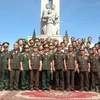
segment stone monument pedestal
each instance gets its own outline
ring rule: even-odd
[[[49,35],[41,35],[36,37],[40,39],[41,38],[47,39],[49,37],[54,40],[59,40],[59,42],[62,42],[63,38],[61,35],[51,35],[53,36]],[[28,36],[28,42],[32,37],[33,36]]]
[[[49,37],[54,40],[59,40],[59,42],[62,42],[63,38],[61,35],[40,35],[39,38],[42,38],[47,39]]]

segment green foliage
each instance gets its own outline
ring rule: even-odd
[[[36,37],[36,32],[34,28],[32,39],[34,40]]]
[[[68,44],[69,42],[69,38],[67,30],[65,34],[65,35],[67,39]]]

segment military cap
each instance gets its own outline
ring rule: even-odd
[[[50,45],[46,44],[45,43],[44,48],[49,48],[49,46]]]
[[[39,42],[41,40],[39,38],[35,38],[34,40],[35,42]]]
[[[58,44],[57,47],[61,47],[61,44]]]
[[[8,42],[4,42],[2,45],[4,46],[5,44],[9,45],[9,43]]]
[[[25,45],[24,48],[24,49],[28,49],[29,47],[29,45]]]
[[[38,48],[38,46],[36,44],[32,47],[34,48]]]
[[[32,40],[34,39],[30,39],[29,42]]]
[[[86,48],[82,47],[81,46],[80,51],[85,51],[85,49]]]
[[[71,45],[69,45],[68,48],[73,48],[73,46]]]
[[[50,46],[54,46],[54,44],[52,42],[48,45]]]

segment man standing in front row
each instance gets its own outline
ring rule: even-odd
[[[78,71],[80,74],[81,79],[80,84],[81,88],[80,91],[85,91],[83,90],[88,91],[89,89],[89,85],[88,72],[90,72],[90,61],[88,56],[86,55],[85,54],[85,48],[83,47],[80,48],[80,54],[82,55],[78,56],[77,60],[78,64],[79,71],[78,69]]]
[[[29,65],[30,73],[30,88],[31,92],[33,89],[38,90],[39,90],[39,73],[41,72],[38,72],[42,70],[41,67],[42,67],[41,56],[38,52],[38,46],[35,44],[33,47],[33,51],[30,55]]]
[[[55,90],[61,89],[63,92],[64,88],[64,72],[63,74],[64,70],[66,70],[65,56],[65,54],[60,50],[62,49],[61,45],[59,45],[57,46],[57,50],[54,54],[54,55],[53,59],[54,57],[53,64],[53,69],[55,72],[56,88]]]
[[[29,88],[29,45],[26,45],[24,46],[25,52],[23,52],[20,56],[20,69],[22,73],[21,74],[21,87],[23,91],[26,90],[30,89]]]
[[[76,55],[73,51],[73,46],[71,45],[69,45],[68,49],[68,53],[64,55],[66,55],[66,57],[67,71],[66,70],[67,78],[67,91],[71,91],[70,90],[74,91],[74,76],[75,78],[74,74],[75,76],[75,72],[77,69],[77,59]],[[71,81],[71,85],[70,83]]]
[[[12,89],[18,90],[19,79],[20,69],[19,71],[20,67],[20,60],[19,62],[20,52],[18,43],[16,43],[14,44],[14,48],[11,52],[10,50],[10,55],[8,57],[8,66],[10,73],[10,90],[14,90]]]
[[[2,67],[2,74],[1,81],[0,90],[6,89],[5,90],[9,89],[9,77],[8,64],[8,56],[10,52],[8,51],[9,43],[8,42],[4,42],[3,45],[4,51],[3,49],[2,55],[2,59],[1,57],[2,61],[1,59]]]
[[[92,49],[93,50],[93,54],[91,55],[90,56],[91,72],[92,74],[92,91],[96,91],[96,80],[98,82],[99,90],[100,92],[100,56],[97,52],[97,50],[94,46]]]
[[[41,58],[42,62],[42,90],[46,90],[50,91],[50,74],[52,70],[52,59],[53,61],[51,54],[49,52],[49,48],[48,44],[45,44],[44,49],[44,55],[43,53],[41,57],[43,58]]]
[[[1,83],[1,79],[2,71],[1,65],[2,53],[2,45],[0,43],[0,81]]]

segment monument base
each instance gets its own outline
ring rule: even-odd
[[[59,42],[62,42],[63,41],[63,37],[60,35],[51,35],[53,36],[49,35],[39,35],[41,36],[37,36],[37,38],[42,38],[47,39],[49,37],[54,40],[59,40]],[[33,36],[28,36],[28,42],[32,37]]]

